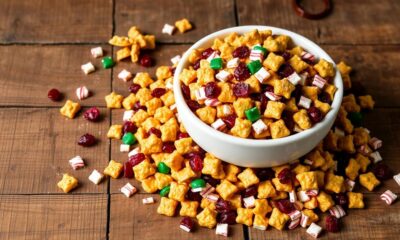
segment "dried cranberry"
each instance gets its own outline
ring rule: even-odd
[[[200,172],[203,168],[203,162],[202,158],[198,155],[196,155],[191,158],[190,157],[189,163],[192,170],[196,172]]]
[[[132,178],[134,177],[133,168],[133,167],[130,161],[129,160],[125,162],[124,165],[124,177],[127,178]]]
[[[92,135],[87,133],[83,135],[79,138],[78,143],[78,145],[85,147],[89,147],[95,145],[97,141],[95,137]]]
[[[159,98],[165,94],[167,92],[165,88],[156,88],[152,90],[151,95],[154,97]]]
[[[195,224],[193,220],[189,217],[185,217],[181,220],[180,225],[182,225],[186,227],[191,231],[194,229]]]
[[[330,103],[331,102],[330,97],[330,95],[329,94],[325,92],[321,92],[318,96],[318,99],[322,102],[326,103]]]
[[[187,100],[186,102],[188,106],[192,111],[196,111],[197,109],[201,108],[201,106],[197,101],[191,100]]]
[[[288,111],[284,111],[282,114],[282,120],[284,120],[286,126],[291,132],[294,129],[295,123],[293,119],[293,113]]]
[[[211,48],[208,48],[204,50],[201,54],[201,59],[206,59],[215,51]]]
[[[201,197],[200,192],[197,192],[187,191],[186,195],[186,199],[191,201],[195,201],[200,202],[202,201],[202,195]]]
[[[275,206],[282,212],[288,214],[294,211],[295,209],[292,203],[287,199],[281,199],[283,200],[278,200],[275,202]]]
[[[53,101],[58,101],[62,99],[62,94],[58,91],[60,90],[54,89],[52,89],[48,91],[48,98]]]
[[[179,139],[186,138],[190,137],[188,133],[180,132],[177,134],[177,138]]]
[[[144,67],[151,67],[153,65],[153,61],[151,57],[148,55],[143,55],[140,60],[140,64]]]
[[[217,98],[221,92],[221,90],[219,86],[218,86],[216,82],[210,82],[205,85],[205,94],[207,98]]]
[[[171,153],[176,149],[174,143],[172,142],[163,142],[162,151],[166,153]]]
[[[237,223],[236,222],[237,212],[233,210],[225,212],[224,212],[217,215],[217,222],[220,223],[224,223],[232,225]]]
[[[200,63],[202,59],[200,59],[196,60],[196,61],[193,65],[193,69],[196,70],[200,68]]]
[[[212,178],[211,176],[207,175],[203,175],[202,178],[208,183],[212,186],[215,187],[220,183],[220,180]]]
[[[161,131],[158,129],[153,127],[148,131],[149,135],[152,134],[153,134],[159,138],[161,138]]]
[[[326,217],[325,226],[328,232],[339,232],[340,230],[339,218],[338,220],[335,216],[329,215]]]
[[[260,103],[260,112],[262,112],[262,114],[265,110],[268,102],[268,98],[264,95],[266,94],[260,93],[255,93],[251,94],[251,96],[254,101],[259,101]]]
[[[285,184],[291,184],[292,178],[292,173],[290,169],[289,168],[285,168],[279,172],[277,178],[278,176],[278,178],[280,182],[280,183]]]
[[[261,169],[257,169],[255,172],[256,175],[259,179],[261,181],[269,180],[275,177],[274,171],[270,168],[263,168]]]
[[[295,98],[296,103],[299,102],[300,98],[302,94],[302,85],[299,84],[295,86],[295,90],[292,92],[291,96]]]
[[[241,46],[237,48],[233,51],[233,57],[241,58],[242,59],[247,58],[250,54],[250,49],[246,46]]]
[[[284,52],[280,55],[285,59],[283,60],[287,61],[291,58],[291,54],[288,52]]]
[[[337,205],[341,205],[343,207],[347,207],[348,203],[348,198],[346,194],[340,193],[341,194],[337,194],[333,195],[333,198],[334,200]]]
[[[123,133],[124,134],[129,132],[130,133],[135,133],[137,131],[137,127],[136,126],[133,122],[127,121],[125,122],[124,122],[122,131]]]
[[[146,106],[142,106],[138,100],[134,105],[133,108],[134,111],[137,111],[141,109],[145,111],[147,111],[147,110]]]
[[[247,79],[251,76],[250,72],[245,63],[242,62],[235,68],[234,73],[234,77],[239,81],[243,81]]]
[[[231,210],[231,203],[228,201],[226,201],[221,198],[219,198],[216,203],[215,205],[216,209],[216,211],[220,213],[225,212],[227,212]]]
[[[92,107],[85,111],[83,116],[85,116],[83,117],[89,121],[95,122],[95,121],[99,120],[100,114],[100,112],[98,108],[96,107]]]
[[[236,119],[236,116],[234,115],[231,115],[227,116],[222,118],[222,119],[226,125],[228,129],[230,129],[234,127]]]
[[[182,84],[181,87],[182,92],[185,99],[190,99],[190,88],[184,84]]]
[[[264,90],[266,92],[274,92],[274,87],[270,85],[265,85]]]
[[[320,110],[317,108],[313,106],[311,106],[307,111],[308,115],[313,123],[317,123],[322,121],[323,117],[323,116]]]
[[[132,93],[136,94],[141,87],[139,84],[134,83],[130,85],[128,89],[130,93]]]
[[[294,69],[290,66],[292,65],[286,64],[282,64],[278,70],[278,74],[281,78],[285,78],[289,76],[293,73],[294,73]]]
[[[233,92],[236,97],[248,97],[250,88],[249,85],[249,84],[242,82],[238,83],[236,83],[233,87]]]
[[[393,173],[389,167],[386,164],[382,163],[377,163],[373,168],[373,172],[376,177],[380,180],[386,180],[390,179],[393,175]]]
[[[244,198],[257,195],[258,191],[258,189],[257,185],[254,185],[249,187],[245,189],[244,188],[243,195]]]
[[[138,153],[134,155],[133,155],[128,158],[128,160],[131,164],[133,168],[135,166],[137,165],[146,159],[146,156],[142,153]]]

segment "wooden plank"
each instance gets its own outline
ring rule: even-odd
[[[117,0],[115,14],[116,29],[115,33],[118,35],[126,35],[130,27],[134,25],[138,26],[143,32],[156,35],[157,42],[183,42],[188,43],[195,42],[206,35],[218,30],[236,25],[233,0],[208,0],[200,2],[193,0],[172,0],[168,1],[158,0],[151,1],[141,0],[132,1],[124,0]],[[194,30],[182,34],[177,32],[172,36],[160,33],[165,23],[174,25],[175,21],[186,17],[190,22],[194,24]]]
[[[17,0],[13,1],[0,1],[0,42],[5,43],[21,42],[30,43],[45,43],[94,42],[106,42],[112,33],[112,0],[101,1],[91,0],[86,1],[72,0],[62,0],[54,1],[50,0],[30,1]]]
[[[299,33],[319,43],[338,44],[394,44],[400,42],[400,34],[397,25],[397,20],[400,13],[400,7],[395,0],[376,1],[372,0],[363,1],[361,5],[358,0],[342,0],[334,1],[334,9],[331,15],[323,19],[316,21],[305,19],[298,16],[292,8],[291,0],[280,1],[266,0],[259,0],[253,1],[251,5],[245,0],[237,0],[239,23],[241,25],[251,25],[255,24],[275,26],[285,28]],[[302,1],[311,4],[316,4],[316,1]]]
[[[110,87],[111,69],[103,70],[101,64],[101,59],[93,59],[90,53],[91,46],[61,45],[63,46],[0,46],[0,53],[3,57],[0,60],[0,69],[4,69],[0,77],[0,84],[3,88],[0,92],[0,105],[23,106],[60,106],[64,103],[65,99],[70,99],[77,100],[75,93],[76,88],[83,85],[87,86],[92,91],[93,96],[80,102],[84,105],[89,106],[95,105],[100,106],[105,106],[104,96],[110,92]],[[65,96],[64,101],[54,103],[47,98],[47,92],[52,88],[58,88]],[[81,65],[91,61],[97,69],[97,71],[88,75],[84,74],[81,69]],[[111,53],[111,48],[107,45],[103,45],[107,55]],[[26,58],[29,62],[21,61]]]
[[[192,233],[185,232],[179,228],[179,224],[182,218],[178,216],[174,217],[168,217],[157,214],[156,212],[160,199],[159,195],[153,194],[137,194],[128,199],[123,194],[112,194],[111,197],[110,220],[110,228],[109,235],[111,240],[116,239],[146,239],[150,240],[155,239],[159,240],[164,239],[225,239],[224,237],[215,235],[215,229],[208,229],[197,226],[196,230]],[[243,230],[242,226],[237,224],[229,227],[230,235],[230,239],[243,239]],[[151,205],[142,205],[142,198],[153,196],[156,200],[156,203]]]
[[[106,138],[109,121],[107,110],[103,108],[101,111],[104,117],[101,122],[93,123],[86,120],[79,114],[74,120],[67,119],[60,115],[59,109],[17,108],[5,108],[0,111],[0,190],[0,194],[28,194],[61,193],[56,184],[62,178],[61,174],[67,172],[78,178],[81,186],[72,193],[103,193],[107,191],[107,181],[98,186],[89,181],[88,177],[93,169],[103,170],[108,163],[109,153],[109,142]],[[89,148],[85,148],[77,145],[78,138],[85,133],[91,133],[99,139],[98,145]],[[83,169],[75,171],[70,167],[68,160],[79,154],[85,161],[87,166]]]
[[[107,195],[101,194],[96,194],[92,195],[74,195],[70,196],[62,195],[0,195],[0,217],[1,221],[0,228],[0,238],[6,240],[10,239],[14,240],[23,239],[106,239],[107,205]]]

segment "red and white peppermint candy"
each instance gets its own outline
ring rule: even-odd
[[[333,206],[333,207],[329,209],[330,214],[334,216],[339,219],[340,218],[344,217],[345,215],[346,217],[346,213],[344,209],[339,205],[337,205]]]
[[[288,214],[291,219],[291,220],[300,219],[302,215],[302,212],[298,211],[300,210],[295,210]]]
[[[104,175],[98,171],[97,170],[93,170],[93,171],[88,178],[90,181],[97,185],[101,182],[104,177]]]
[[[302,96],[301,95],[298,105],[305,108],[305,109],[309,109],[311,105],[312,101],[312,100],[306,97]]]
[[[313,85],[321,89],[323,89],[327,82],[325,79],[318,75],[315,75],[313,79],[312,85]]]
[[[227,237],[228,235],[228,224],[224,223],[225,224],[219,223],[218,223],[216,227],[216,235],[221,235]]]
[[[69,160],[69,163],[74,170],[76,170],[84,167],[85,165],[84,161],[83,160],[80,156],[77,156]]]
[[[271,75],[265,68],[261,67],[254,75],[258,80],[261,84],[265,83],[266,81]]]
[[[301,219],[300,221],[300,225],[304,228],[306,228],[308,223],[309,217],[306,215],[302,213]]]
[[[203,189],[200,193],[200,195],[204,198],[208,197],[206,196],[208,195],[214,192],[215,192],[215,188],[214,187],[207,183],[205,188],[203,188]]]
[[[89,91],[87,87],[85,86],[80,86],[82,87],[78,87],[76,90],[76,94],[78,99],[80,100],[87,99],[85,98],[89,97]]]
[[[281,99],[281,96],[275,94],[275,93],[267,91],[267,92],[264,93],[267,98],[273,101],[277,101]]]
[[[200,88],[195,91],[195,96],[197,101],[199,101],[207,99],[205,92],[205,88],[203,87]]]
[[[205,197],[205,198],[212,202],[217,202],[219,198],[220,197],[216,194],[211,193],[209,194]]]
[[[297,195],[295,191],[293,189],[290,193],[289,191],[289,199],[291,203],[293,203],[297,201]]]
[[[125,196],[129,198],[130,197],[135,193],[137,192],[137,189],[129,183],[127,183],[127,184],[123,186],[120,190]]]
[[[380,198],[386,202],[386,204],[390,205],[397,199],[397,195],[392,192],[391,190],[388,190],[383,193],[380,197]]]
[[[306,60],[310,62],[314,62],[315,60],[315,56],[312,54],[308,52],[304,51],[301,53],[301,58],[302,60]]]
[[[287,77],[288,81],[292,83],[294,85],[295,85],[299,84],[302,80],[302,78],[295,72],[292,73],[292,74]]]
[[[227,62],[227,68],[233,68],[237,67],[240,62],[240,59],[238,58],[234,58],[230,60]]]
[[[215,129],[221,131],[224,129],[225,129],[226,125],[224,121],[223,120],[219,118],[220,119],[218,119],[213,123],[210,125]]]
[[[299,226],[301,219],[302,218],[298,218],[291,220],[291,221],[288,226],[288,229],[292,230],[293,229],[294,229]]]
[[[210,106],[215,107],[221,104],[221,103],[218,99],[212,98],[207,98],[204,103],[206,106]]]
[[[259,60],[261,62],[263,61],[264,55],[262,50],[256,49],[252,49],[250,53],[250,57],[249,55],[250,61],[255,61]]]
[[[312,189],[314,190],[307,190],[306,193],[308,196],[316,197],[318,195],[319,191],[320,190],[316,190]]]
[[[308,196],[306,193],[306,191],[299,191],[298,193],[297,191],[298,199],[302,202],[306,202],[310,200],[309,194]]]
[[[103,50],[100,46],[98,47],[92,48],[91,51],[91,55],[95,58],[102,57],[103,55]]]
[[[260,119],[258,120],[252,124],[252,128],[256,134],[260,134],[267,130],[268,128],[268,126]]]
[[[345,181],[345,185],[346,191],[350,192],[354,189],[355,183],[355,182],[350,179],[346,179]]]
[[[306,231],[308,234],[315,238],[319,238],[318,237],[322,230],[322,228],[318,225],[314,223],[311,223],[311,225],[309,227]]]
[[[146,205],[149,204],[151,204],[155,202],[153,197],[150,197],[142,199],[142,203]]]
[[[90,73],[95,71],[95,69],[94,65],[90,62],[87,63],[82,65],[81,66],[82,71],[86,74],[86,75]]]
[[[369,143],[369,144],[373,150],[376,150],[382,147],[382,140],[379,139],[375,137],[374,137],[370,139],[368,143]]]
[[[216,77],[219,81],[224,82],[225,82],[231,79],[232,78],[232,74],[229,72],[225,70],[221,70],[217,75],[216,73]]]
[[[254,196],[250,196],[250,197],[243,198],[244,206],[247,208],[253,208],[255,205],[255,200]]]
[[[128,82],[131,78],[132,79],[133,76],[131,72],[127,71],[128,70],[124,69],[120,72],[119,71],[118,78],[120,79],[124,81],[124,82]]]
[[[394,174],[393,178],[400,187],[400,173],[395,175]]]
[[[370,157],[373,159],[373,163],[375,163],[379,162],[383,160],[379,152],[377,151],[373,152],[370,154]]]

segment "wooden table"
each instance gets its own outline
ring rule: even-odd
[[[104,96],[113,90],[127,95],[127,85],[115,77],[123,67],[135,72],[148,70],[154,75],[155,68],[145,69],[129,62],[118,63],[112,70],[103,70],[99,60],[93,60],[90,55],[90,48],[100,45],[111,55],[116,51],[106,43],[113,34],[124,35],[130,26],[137,25],[145,32],[155,34],[158,42],[157,49],[151,53],[158,65],[168,64],[171,57],[181,53],[202,36],[223,28],[240,25],[257,24],[270,25],[289,29],[304,35],[321,45],[337,61],[343,59],[354,67],[353,81],[362,83],[376,100],[376,109],[365,117],[365,126],[384,141],[382,156],[395,172],[400,172],[400,81],[400,33],[398,25],[400,13],[400,3],[396,0],[334,0],[335,6],[333,14],[320,21],[305,20],[295,15],[288,0],[275,1],[269,0],[208,0],[204,1],[186,0],[104,0],[40,0],[34,1],[12,0],[1,0],[0,5],[0,213],[0,239],[218,239],[213,230],[199,229],[191,235],[179,230],[178,224],[181,218],[167,218],[156,214],[156,205],[143,206],[140,200],[149,194],[140,193],[129,199],[120,193],[119,188],[128,181],[124,179],[108,181],[97,186],[89,182],[87,177],[92,169],[103,169],[110,159],[125,161],[126,155],[119,153],[118,143],[108,141],[105,136],[110,124],[121,122],[122,110],[111,111],[105,108]],[[388,207],[379,198],[379,194],[387,189],[400,193],[399,187],[390,179],[374,193],[365,193],[367,210],[351,210],[344,220],[343,230],[336,234],[323,234],[322,238],[331,239],[400,239],[400,203]],[[80,116],[73,120],[67,120],[58,113],[61,103],[50,102],[45,95],[52,86],[62,90],[67,98],[75,99],[74,90],[78,85],[85,85],[94,92],[94,96],[82,102],[84,109],[94,105],[100,108],[104,118],[100,123],[90,123]],[[231,239],[310,239],[303,228],[281,232],[276,230],[260,231],[238,225],[231,227]],[[71,194],[64,194],[55,186],[62,172],[72,172],[67,160],[78,154],[87,160],[87,168],[72,173],[81,180],[81,186]],[[172,23],[181,17],[188,17],[195,25],[195,30],[172,36],[161,34],[163,23]],[[94,133],[101,141],[96,147],[85,149],[76,145],[77,137],[87,132]],[[92,60],[99,70],[85,77],[80,69],[80,65]]]

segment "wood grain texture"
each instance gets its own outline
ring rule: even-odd
[[[239,25],[251,25],[255,24],[275,26],[288,29],[301,34],[319,43],[332,44],[395,44],[400,43],[400,35],[397,25],[397,20],[400,13],[400,6],[396,0],[389,0],[379,1],[369,0],[360,2],[356,0],[341,0],[333,1],[334,7],[332,14],[325,18],[317,21],[310,20],[299,17],[292,8],[291,0],[274,1],[272,0],[258,0],[250,2],[245,0],[237,0],[237,4],[239,21]],[[317,2],[315,1],[307,0],[306,2]]]
[[[125,0],[116,0],[116,6],[115,17],[116,27],[115,34],[120,35],[126,35],[130,27],[134,25],[138,26],[143,32],[150,34],[154,34],[158,42],[178,42],[191,43],[195,42],[206,35],[221,29],[234,26],[236,26],[233,0],[206,0],[201,2],[194,0],[171,0],[167,1],[161,0],[155,0],[151,1],[143,0],[137,0],[133,1]],[[194,29],[183,34],[176,31],[173,36],[160,33],[165,23],[174,25],[174,22],[183,18],[187,18],[193,25]]]
[[[110,222],[110,233],[109,231],[110,240],[125,239],[145,239],[149,240],[176,239],[225,239],[227,238],[215,235],[215,229],[208,229],[197,226],[195,232],[191,233],[187,233],[179,228],[179,224],[182,218],[178,216],[172,217],[168,217],[157,214],[156,211],[160,200],[160,196],[155,194],[137,194],[128,199],[123,194],[112,194],[111,197]],[[229,239],[243,239],[243,230],[241,225],[236,225],[232,226],[229,226]],[[154,196],[156,202],[155,204],[147,205],[142,205],[142,198]]]
[[[0,194],[32,194],[61,193],[56,184],[61,178],[63,173],[68,172],[79,179],[80,185],[73,193],[103,193],[107,191],[107,181],[98,186],[89,181],[88,177],[93,169],[103,170],[108,163],[109,151],[109,145],[106,135],[109,122],[107,118],[98,123],[87,122],[80,114],[73,120],[67,119],[61,116],[58,109],[16,108],[5,108],[0,111],[0,190]],[[100,140],[97,145],[89,148],[85,148],[77,145],[78,138],[87,132],[92,134]],[[75,172],[67,161],[79,154],[85,161],[86,167]],[[101,109],[103,116],[107,116],[107,109]]]
[[[75,195],[71,196],[63,195],[0,195],[0,238],[4,240],[37,239],[106,239],[107,203],[107,195],[98,194],[92,195]]]
[[[20,0],[0,1],[0,43],[7,43],[19,42],[30,43],[68,43],[72,42],[76,43],[83,42],[106,42],[112,33],[112,0],[105,0],[101,1],[93,0],[84,1],[74,0],[56,0],[58,1],[46,0],[29,1]]]
[[[0,83],[2,91],[0,91],[0,105],[5,106],[62,106],[66,98],[78,101],[75,91],[77,87],[84,85],[92,92],[92,96],[87,99],[81,101],[81,104],[87,106],[105,106],[104,96],[110,92],[111,70],[102,68],[101,59],[95,59],[91,57],[90,50],[93,46],[76,46],[72,45],[60,46],[22,46],[0,46],[0,55],[4,56],[0,60],[0,68],[3,72],[0,76]],[[47,97],[47,92],[52,88],[57,88],[65,95],[64,101],[58,102],[51,102]],[[86,76],[81,69],[81,65],[91,61],[98,70]],[[102,45],[107,54],[111,54],[111,48],[107,45]]]

